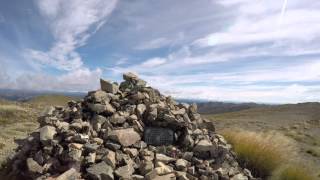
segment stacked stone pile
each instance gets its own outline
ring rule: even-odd
[[[27,179],[51,179],[62,180],[85,179],[100,180],[129,179],[138,180],[142,179],[167,180],[175,179],[182,180],[229,180],[249,180],[254,179],[248,170],[241,168],[235,159],[234,153],[230,150],[231,146],[227,144],[223,137],[215,133],[213,124],[201,118],[197,111],[197,106],[193,104],[177,103],[172,98],[161,95],[159,91],[147,86],[145,82],[132,73],[123,74],[124,81],[120,85],[101,79],[101,90],[90,92],[81,102],[70,101],[66,107],[53,107],[48,109],[45,115],[39,118],[40,129],[27,138],[13,159],[12,171]]]

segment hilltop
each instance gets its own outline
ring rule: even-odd
[[[227,129],[241,129],[246,131],[261,132],[269,132],[274,131],[284,135],[295,142],[298,148],[298,152],[299,156],[316,170],[320,169],[320,103],[313,102],[315,103],[308,103],[290,104],[273,106],[252,108],[235,112],[231,112],[218,114],[205,115],[205,117],[213,121],[216,126],[218,133]],[[320,172],[316,173],[320,175]]]

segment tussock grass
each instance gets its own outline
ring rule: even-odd
[[[27,102],[34,106],[49,106],[47,105],[56,106],[65,106],[67,103],[68,102],[72,100],[79,100],[79,98],[66,96],[62,95],[59,95],[53,94],[51,95],[44,95],[38,96],[33,98],[28,101]]]
[[[315,157],[320,157],[320,147],[314,147],[312,148],[307,150],[306,152],[311,155]]]
[[[310,172],[306,169],[301,167],[295,166],[290,166],[288,167],[282,168],[274,173],[270,180],[315,180],[315,179]]]
[[[222,133],[229,143],[233,145],[233,148],[237,155],[238,160],[241,165],[251,170],[253,175],[257,177],[266,178],[271,176],[273,172],[279,168],[289,159],[294,156],[292,152],[294,152],[293,150],[294,146],[291,145],[289,139],[279,134],[275,133],[261,133],[251,132],[238,129],[229,130],[224,130]]]
[[[2,125],[14,123],[21,120],[22,119],[26,119],[28,116],[27,110],[19,106],[15,105],[0,105],[0,125]]]

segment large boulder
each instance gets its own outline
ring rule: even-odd
[[[108,138],[119,143],[123,146],[126,147],[130,146],[134,144],[141,139],[140,135],[132,128],[126,128],[128,129],[124,129],[114,130],[110,132]]]
[[[114,94],[118,92],[119,88],[119,86],[115,83],[110,82],[102,79],[100,79],[101,90],[108,92],[106,93],[110,93]]]

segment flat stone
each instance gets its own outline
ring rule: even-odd
[[[156,160],[167,164],[167,163],[175,161],[175,159],[170,157],[163,154],[157,153],[156,156]]]
[[[126,121],[126,117],[124,116],[122,116],[117,113],[113,114],[110,118],[110,122],[113,124],[122,124]]]
[[[99,145],[97,144],[90,144],[88,143],[84,145],[84,148],[86,152],[95,152],[99,147]]]
[[[88,156],[87,155],[85,159],[88,164],[90,164],[95,163],[96,157],[96,153],[89,153]]]
[[[154,169],[154,165],[152,161],[145,161],[141,163],[139,167],[139,170],[142,175],[145,175]]]
[[[157,175],[164,175],[169,174],[174,172],[173,168],[167,165],[162,162],[157,162],[156,165],[157,166],[154,170],[157,172]]]
[[[26,164],[29,172],[34,173],[36,173],[41,174],[43,171],[43,167],[41,166],[35,161],[31,158],[29,158],[26,160]]]
[[[238,174],[234,176],[229,180],[248,180],[248,176],[247,178],[246,176],[242,174]]]
[[[69,148],[69,150],[68,155],[71,161],[81,161],[82,151],[81,149],[71,148]]]
[[[106,80],[100,79],[101,90],[105,91],[109,93],[115,94],[119,91],[119,87],[116,83],[112,83],[112,82]]]
[[[99,180],[113,180],[114,178],[113,173],[113,169],[103,161],[102,162],[95,164],[88,168],[87,169],[88,174],[92,179]]]
[[[132,165],[128,165],[124,166],[117,168],[115,172],[116,176],[117,176],[124,179],[131,179],[131,177],[134,171],[134,169]]]
[[[108,113],[113,113],[117,110],[110,104],[108,102],[105,106],[105,111]]]
[[[104,102],[110,102],[110,100],[106,92],[102,90],[99,90],[95,91],[92,95],[92,96],[94,99],[94,101],[99,103]]]
[[[176,110],[171,111],[173,115],[182,115],[186,113],[186,110],[184,108],[180,108],[182,109]]]
[[[100,131],[101,127],[107,120],[108,119],[103,116],[99,115],[95,115],[92,119],[91,121],[93,129],[96,131]]]
[[[125,148],[124,151],[126,154],[130,155],[131,158],[132,156],[132,158],[137,156],[139,153],[137,149],[133,148]]]
[[[123,75],[123,79],[127,81],[137,81],[139,79],[137,75],[133,73],[129,72],[128,73],[124,73]]]
[[[123,146],[126,147],[130,146],[134,144],[141,139],[140,135],[132,128],[126,128],[128,129],[123,129],[115,130],[111,131],[108,137],[109,138],[119,143]]]
[[[188,165],[188,161],[184,159],[178,159],[175,164],[176,168],[179,170],[184,170],[187,166]]]
[[[194,153],[195,151],[195,155],[198,157],[202,158],[206,158],[213,157],[214,155],[215,149],[216,151],[216,146],[211,142],[209,140],[203,139],[204,140],[200,140],[195,146],[193,150]]]
[[[69,148],[82,149],[83,145],[84,144],[76,143],[70,143],[69,146]]]
[[[72,168],[68,170],[63,173],[56,178],[56,180],[76,180],[80,178],[80,174],[79,171],[78,173],[76,169]]]
[[[91,103],[89,104],[88,105],[89,109],[94,112],[98,114],[102,113],[102,112],[106,111],[106,107],[107,109],[106,105],[100,104],[95,104]]]
[[[108,150],[104,156],[102,158],[103,162],[104,161],[113,168],[117,167],[116,166],[116,156],[115,152],[114,152],[110,150]]]
[[[146,105],[142,104],[138,104],[137,107],[137,114],[141,117],[146,110]]]
[[[47,126],[49,125],[42,127],[40,130],[40,140],[43,141],[51,140],[55,137],[53,136],[56,135],[57,131],[56,133],[56,128],[52,126]]]
[[[103,139],[96,137],[97,138],[93,138],[93,141],[99,145],[103,144]]]

